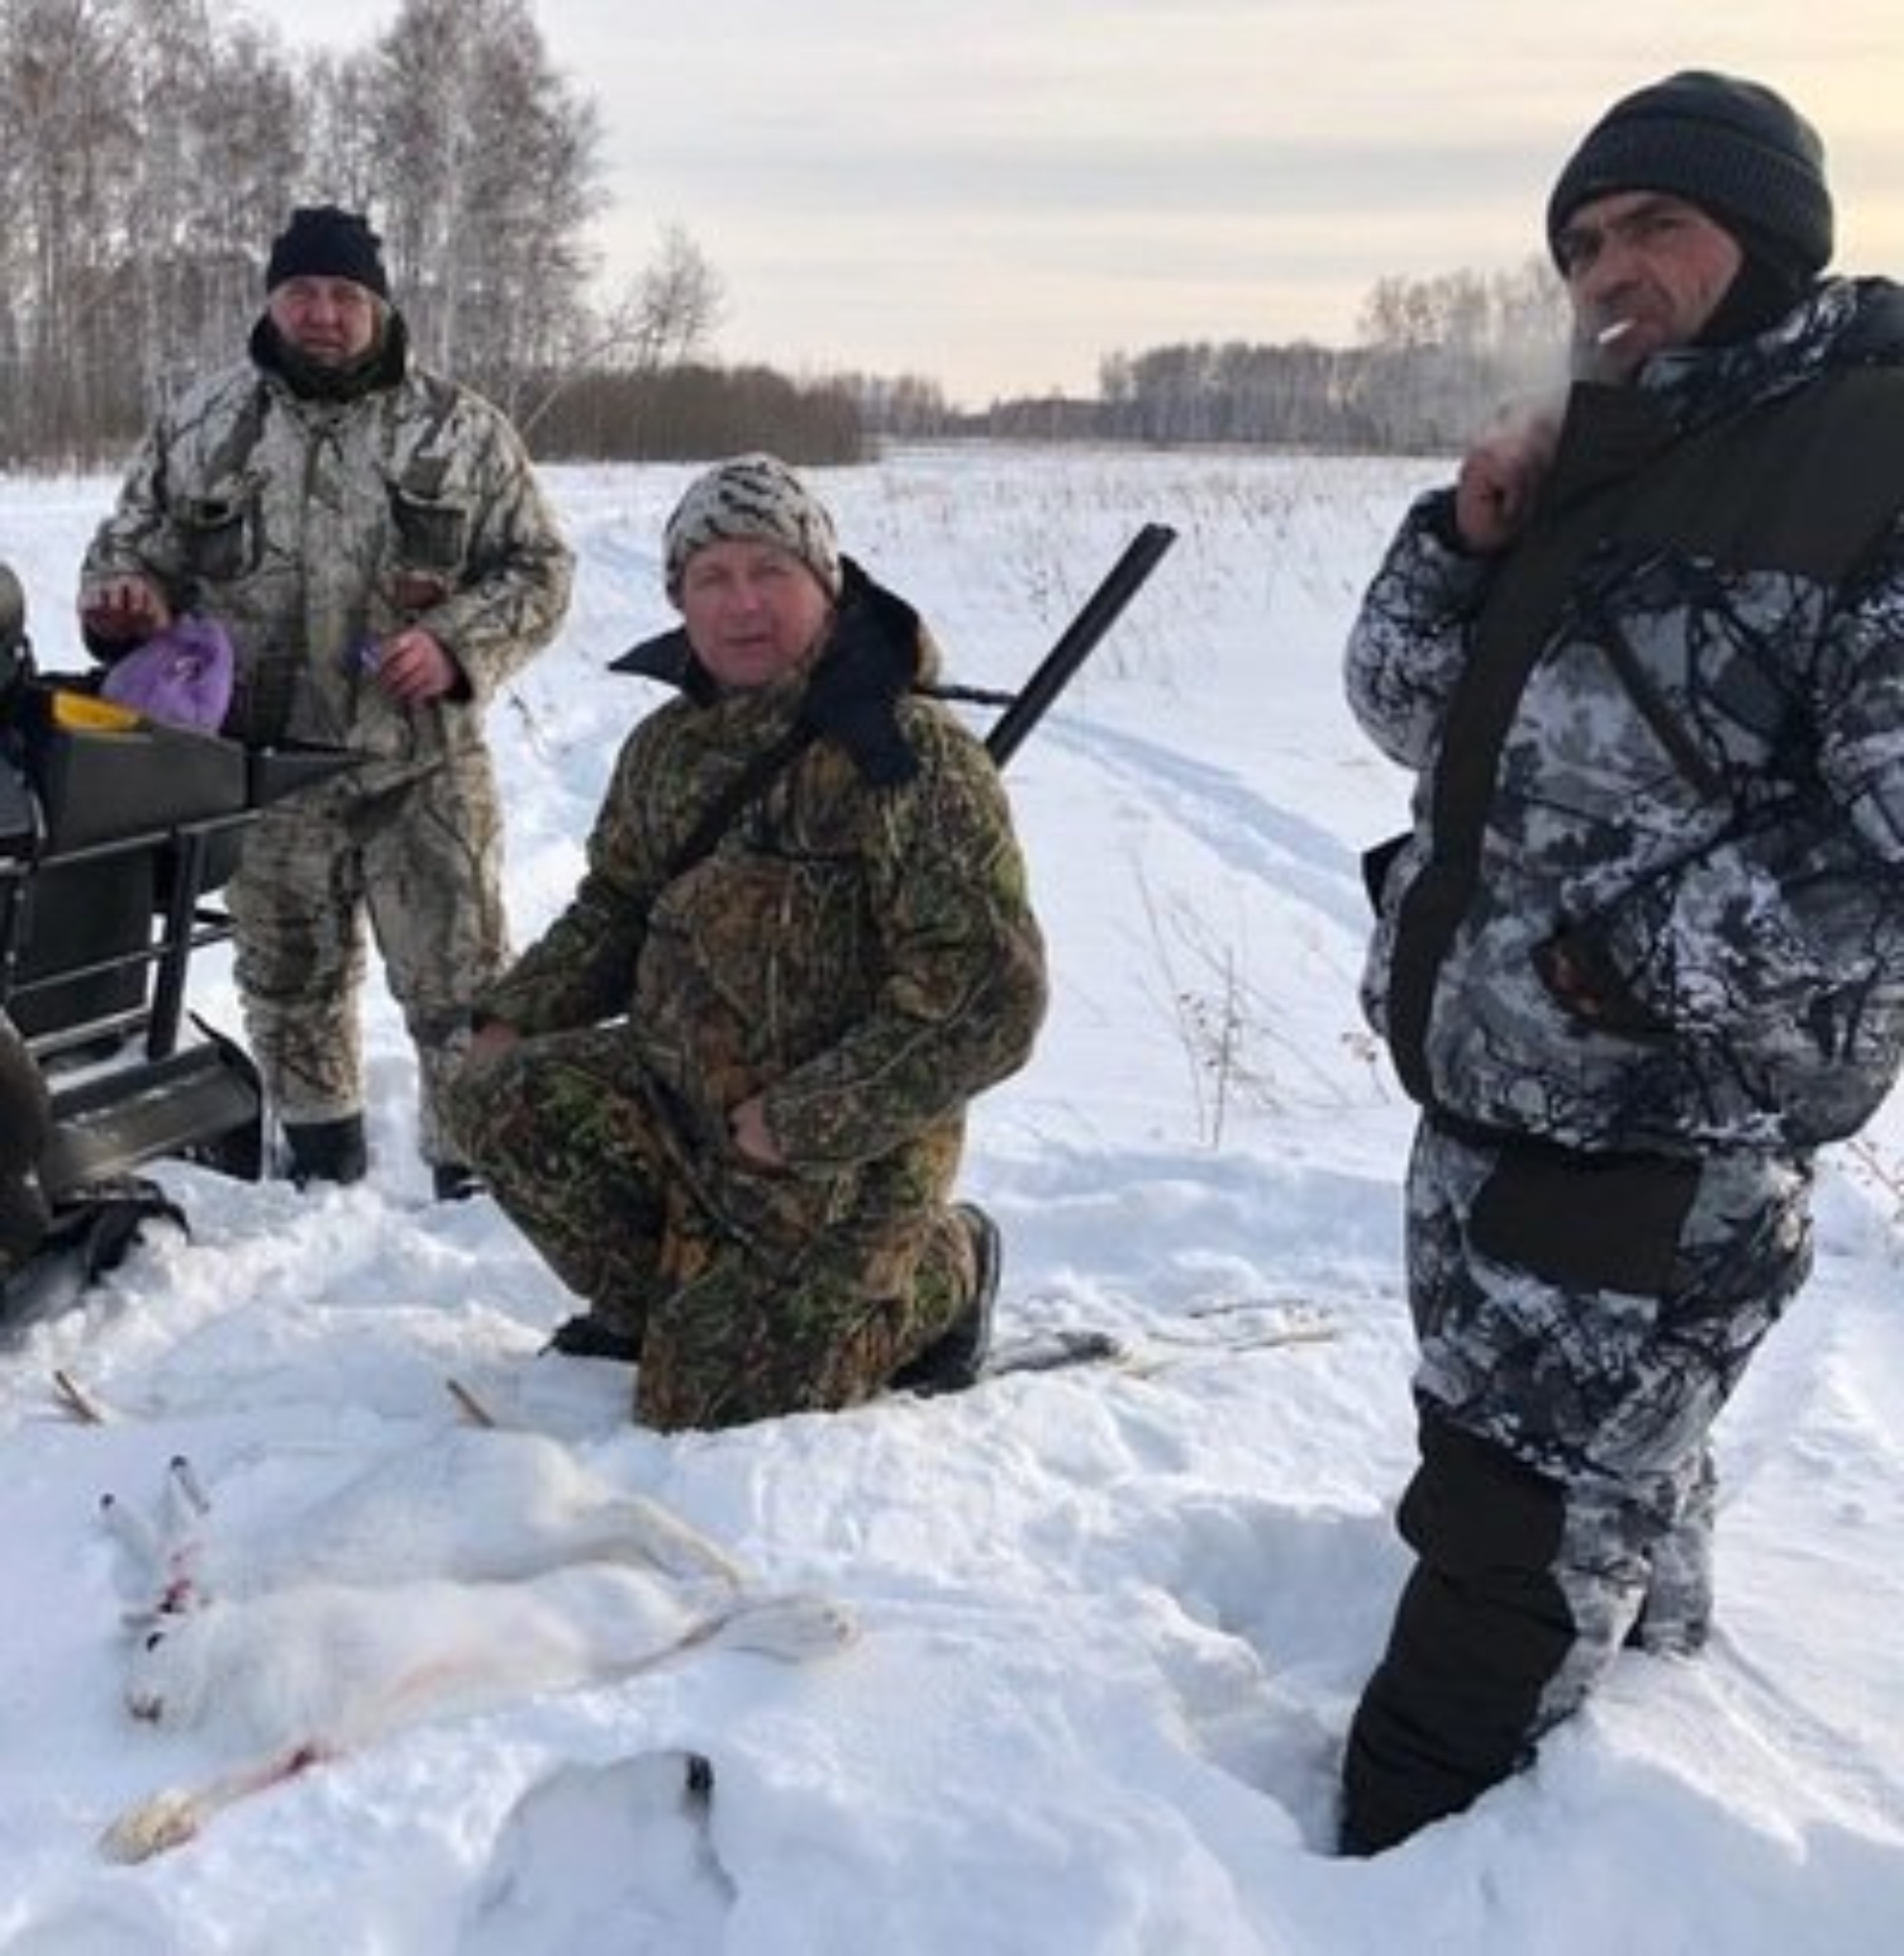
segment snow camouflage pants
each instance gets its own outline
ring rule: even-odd
[[[366,1102],[358,1000],[366,969],[366,915],[382,957],[385,977],[417,1053],[420,1078],[419,1147],[426,1162],[458,1160],[444,1136],[443,1093],[466,1032],[472,998],[500,972],[509,957],[502,882],[502,823],[488,755],[468,750],[416,772],[374,762],[267,806],[245,834],[240,867],[225,895],[236,929],[235,975],[242,995],[248,1036],[276,1115],[289,1122],[322,1122],[363,1111]]]
[[[642,1063],[624,1027],[533,1036],[457,1077],[450,1092],[454,1135],[507,1213],[594,1317],[639,1341],[634,1416],[655,1430],[723,1427],[796,1410],[837,1408],[873,1398],[900,1366],[953,1326],[978,1281],[969,1234],[938,1196],[957,1162],[938,1163],[914,1201],[867,1208],[851,1171],[829,1177],[750,1172],[723,1145],[695,1141]]]
[[[1459,1139],[1426,1123],[1417,1138],[1408,1186],[1408,1281],[1419,1345],[1420,1465],[1401,1502],[1397,1526],[1419,1558],[1398,1606],[1387,1650],[1356,1713],[1344,1768],[1343,1848],[1374,1853],[1470,1802],[1527,1762],[1540,1735],[1579,1707],[1623,1643],[1684,1654],[1700,1648],[1710,1623],[1714,1479],[1708,1435],[1753,1352],[1801,1284],[1810,1267],[1809,1160],[1728,1153],[1698,1161],[1573,1156],[1537,1145],[1504,1149]]]

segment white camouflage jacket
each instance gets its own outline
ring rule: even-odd
[[[1454,1123],[1585,1149],[1688,1154],[1717,1146],[1801,1150],[1856,1131],[1891,1088],[1904,1046],[1904,292],[1882,281],[1833,281],[1756,341],[1656,358],[1631,388],[1576,387],[1537,521],[1502,558],[1472,557],[1452,546],[1449,491],[1434,491],[1412,509],[1369,589],[1348,649],[1347,693],[1366,730],[1419,779],[1411,832],[1387,866],[1364,996],[1411,1093]],[[1598,1004],[1585,1012],[1557,979],[1557,948]]]
[[[82,570],[84,582],[134,571],[155,579],[178,611],[203,611],[226,625],[238,655],[238,684],[225,731],[256,745],[291,739],[338,744],[394,762],[430,762],[481,742],[481,713],[499,685],[552,638],[566,610],[573,565],[519,438],[502,412],[476,395],[411,364],[401,318],[393,313],[378,386],[349,400],[306,399],[294,390],[272,356],[274,337],[265,321],[253,333],[251,359],[201,383],[157,422],[132,462],[115,510],[95,536]],[[427,626],[459,666],[464,683],[426,712],[405,710],[364,677],[363,647],[410,622]]]

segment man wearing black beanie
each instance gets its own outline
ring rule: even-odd
[[[349,772],[272,803],[246,831],[240,868],[227,889],[248,1034],[285,1140],[284,1168],[298,1182],[357,1180],[369,1166],[358,1010],[367,916],[417,1054],[421,1085],[418,1147],[443,1197],[473,1185],[449,1139],[439,1100],[465,1038],[471,998],[508,963],[501,872],[502,817],[482,721],[498,686],[551,639],[566,610],[572,565],[516,432],[494,405],[414,363],[375,230],[363,215],[326,204],[298,208],[271,248],[247,360],[206,381],[159,418],[85,557],[78,608],[88,646],[103,659],[119,658],[185,611],[214,615],[236,649],[235,693],[223,731],[258,747],[293,742],[347,746],[360,760]]]
[[[1692,70],[1624,95],[1563,165],[1546,208],[1546,238],[1574,307],[1579,373],[1562,410],[1518,418],[1475,442],[1452,484],[1417,500],[1370,586],[1347,652],[1348,697],[1368,733],[1417,780],[1412,830],[1373,858],[1379,911],[1364,1000],[1421,1116],[1408,1173],[1406,1254],[1420,1460],[1397,1517],[1416,1561],[1347,1740],[1341,1836],[1345,1852],[1372,1854],[1453,1813],[1527,1764],[1541,1735],[1578,1707],[1623,1648],[1690,1657],[1711,1628],[1714,1420],[1809,1270],[1815,1152],[1856,1132],[1892,1089],[1904,1050],[1904,293],[1884,280],[1828,278],[1834,215],[1818,134],[1778,93],[1749,80]]]

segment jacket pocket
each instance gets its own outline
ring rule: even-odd
[[[214,585],[229,584],[250,574],[261,560],[260,528],[257,511],[258,495],[255,483],[236,481],[222,492],[182,500],[175,512],[186,566],[192,579]]]
[[[1683,1227],[1700,1185],[1701,1166],[1694,1161],[1652,1156],[1600,1157],[1509,1145],[1479,1191],[1470,1215],[1470,1242],[1484,1255],[1565,1288],[1601,1289],[1658,1298],[1670,1289]]]
[[[390,497],[399,570],[442,575],[458,570],[465,560],[471,527],[469,511],[464,502],[442,497],[421,495],[408,482],[392,486]]]

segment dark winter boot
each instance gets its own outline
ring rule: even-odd
[[[484,1185],[476,1170],[461,1162],[439,1162],[432,1165],[431,1173],[434,1199],[439,1202],[455,1202],[465,1200],[483,1192]]]
[[[958,1203],[952,1210],[968,1232],[974,1260],[975,1283],[965,1308],[951,1328],[892,1376],[892,1388],[929,1396],[960,1391],[974,1384],[982,1373],[990,1351],[1002,1267],[1002,1241],[996,1223],[974,1203]]]
[[[313,1181],[353,1184],[367,1173],[368,1160],[365,1124],[362,1115],[351,1115],[328,1121],[285,1124],[289,1178],[301,1188]]]
[[[640,1360],[641,1339],[637,1333],[593,1312],[569,1317],[558,1325],[544,1349],[566,1356],[634,1364]]]

